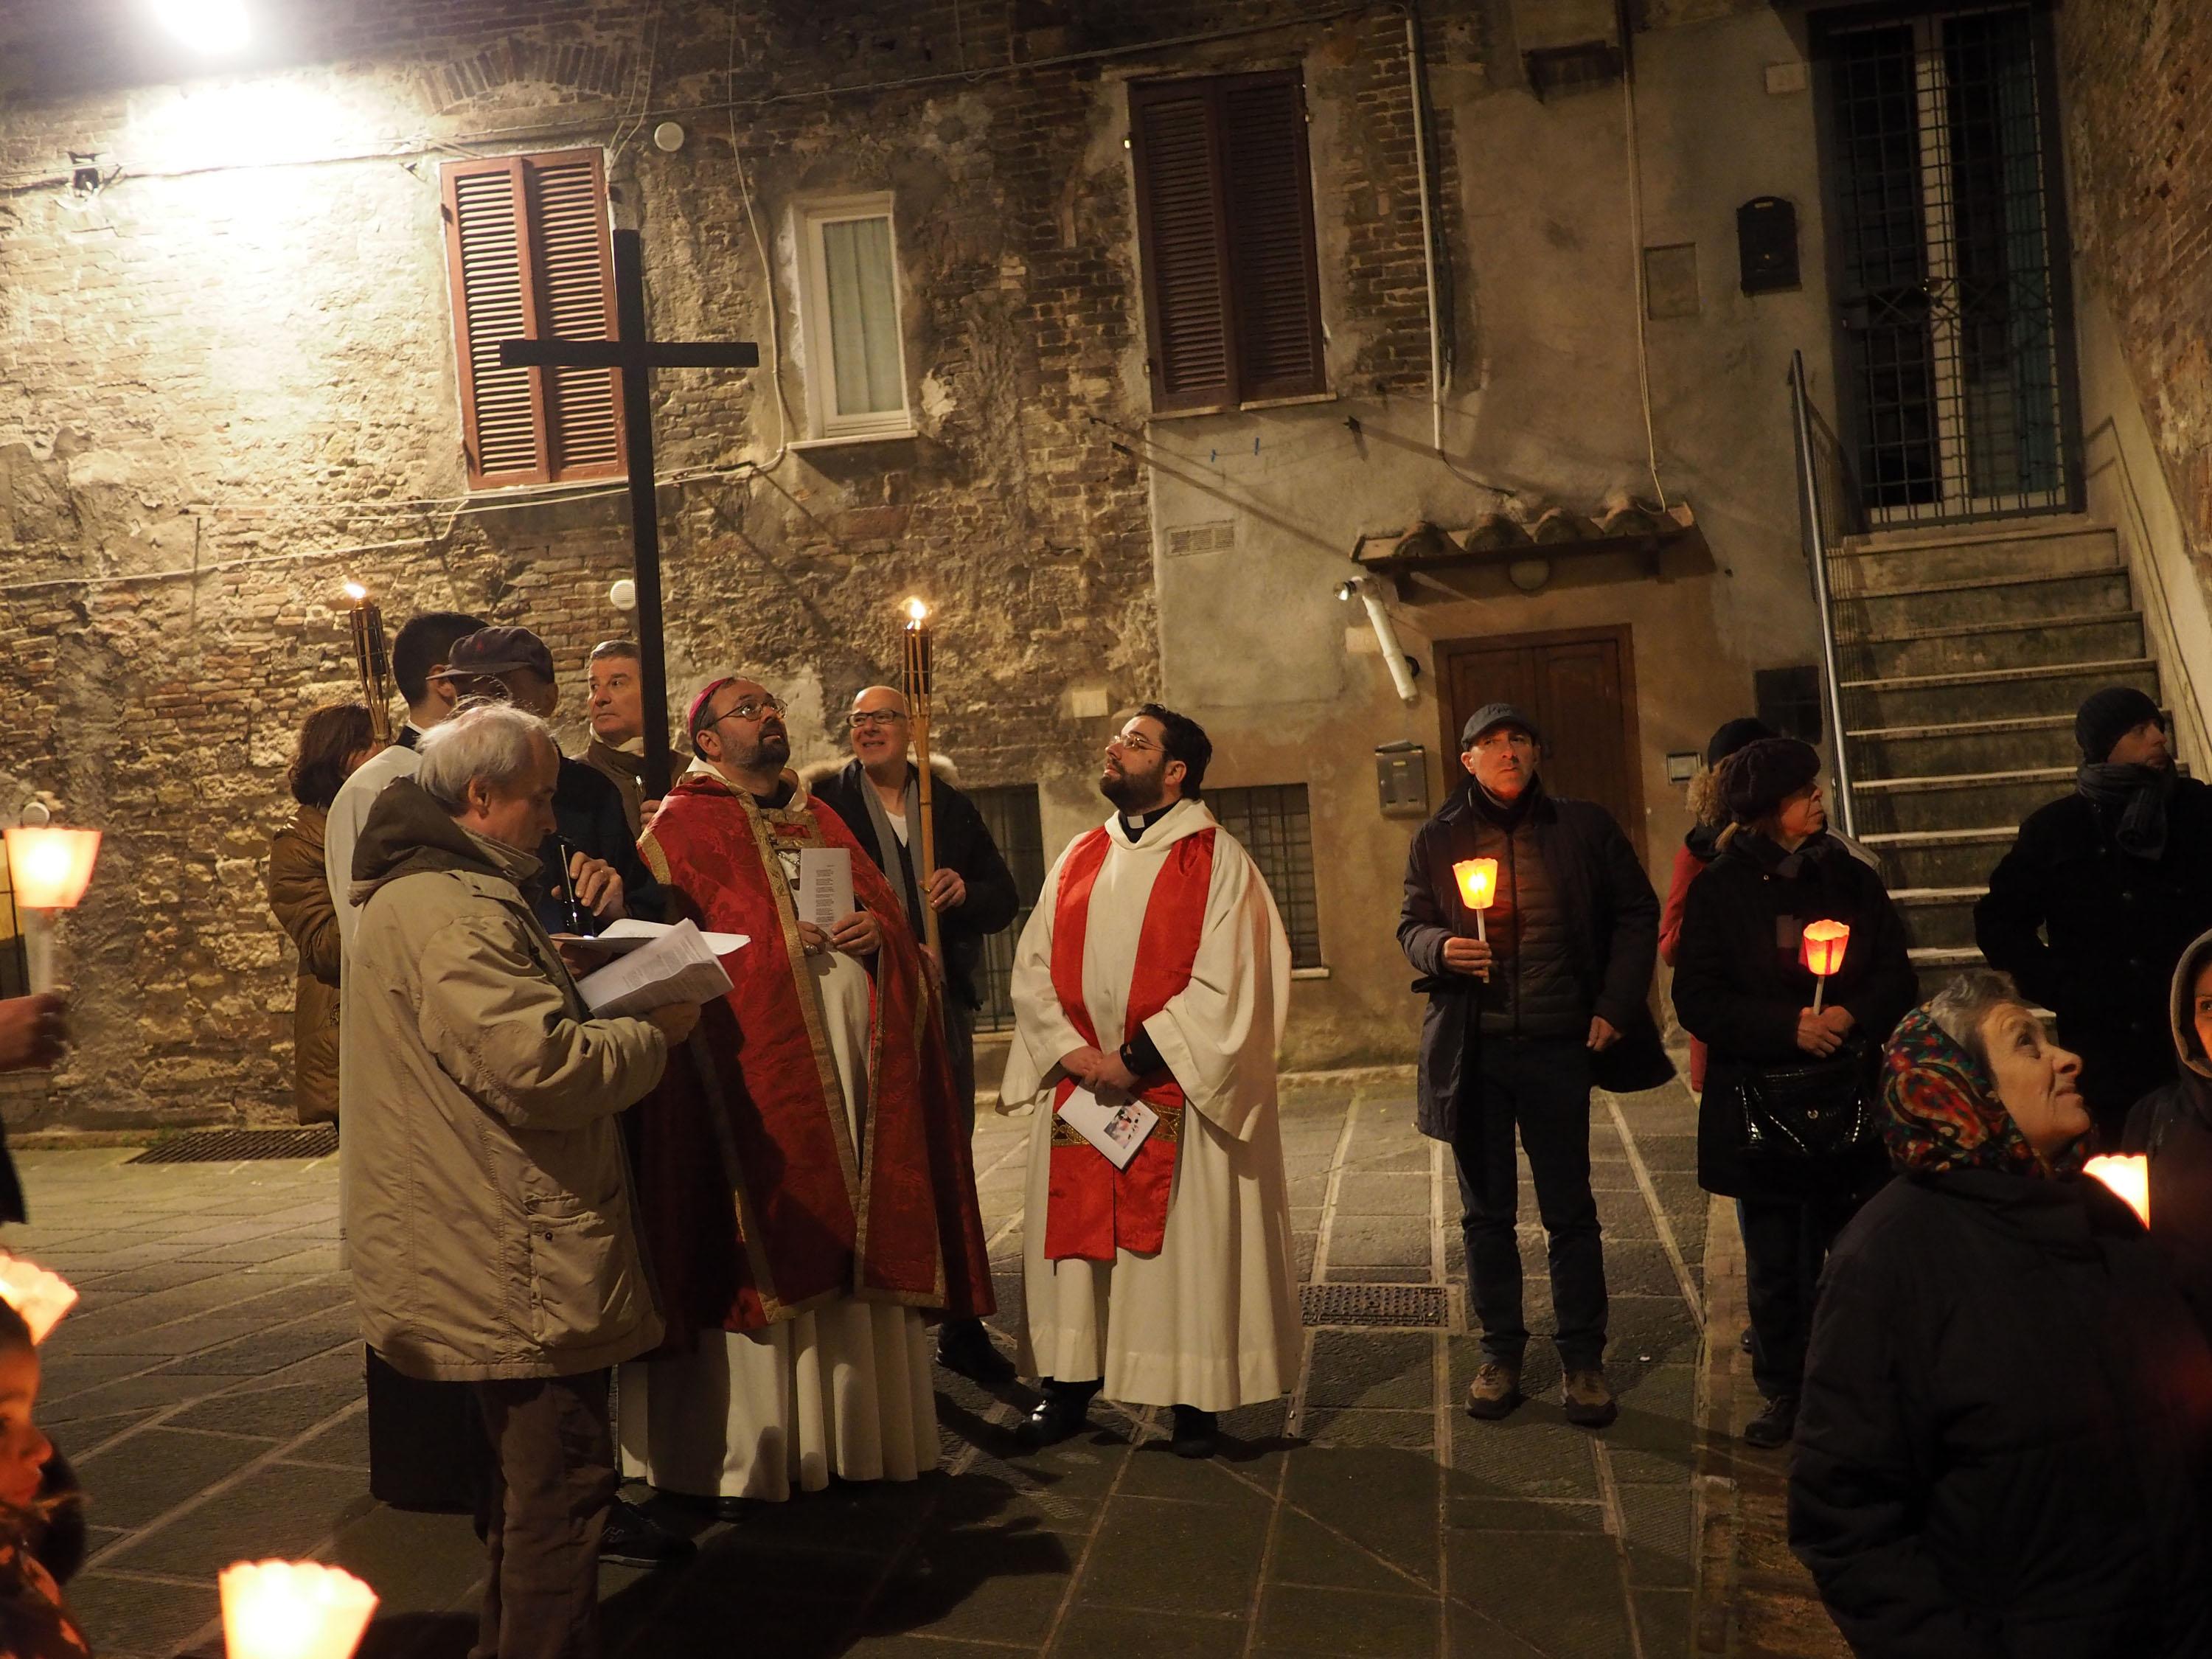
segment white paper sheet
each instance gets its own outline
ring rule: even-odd
[[[843,848],[806,848],[799,849],[799,881],[796,901],[799,916],[828,932],[855,910],[850,849]]]
[[[727,994],[732,988],[731,980],[697,927],[688,920],[674,925],[657,937],[579,981],[578,990],[595,1016],[605,1018],[641,1014],[665,1005],[681,1002],[704,1003]]]
[[[1058,1115],[1119,1169],[1126,1168],[1158,1121],[1157,1112],[1142,1102],[1135,1099],[1110,1103],[1100,1099],[1089,1089],[1079,1086],[1058,1109]]]
[[[550,936],[557,943],[599,948],[614,955],[626,955],[668,933],[675,925],[625,919],[610,924],[605,931],[595,936],[558,933]],[[717,957],[728,954],[750,944],[749,936],[703,931],[700,935],[708,950]]]

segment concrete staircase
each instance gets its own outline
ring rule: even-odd
[[[1851,538],[1830,561],[1841,694],[1859,837],[1883,857],[1892,895],[1902,909],[1924,993],[1979,957],[1971,911],[2027,813],[2069,791],[2077,759],[2072,735],[2072,711],[2087,693],[2106,684],[2135,684],[2158,699],[2159,680],[2114,532],[2077,516],[2040,516]]]

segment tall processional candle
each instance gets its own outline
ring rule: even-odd
[[[218,1578],[227,1659],[349,1659],[358,1646],[379,1600],[368,1585],[343,1570],[320,1563],[270,1560],[258,1563],[238,1562],[223,1570]]]
[[[28,1260],[0,1249],[0,1297],[24,1320],[34,1346],[41,1343],[78,1299],[78,1292],[64,1279]]]
[[[35,992],[55,989],[52,929],[54,912],[76,907],[89,884],[101,839],[101,831],[52,825],[46,807],[36,803],[25,816],[40,819],[7,828],[4,833],[11,890],[15,907],[22,917],[31,988]]]
[[[368,708],[374,739],[380,744],[390,744],[393,736],[390,711],[392,680],[380,607],[361,584],[349,580],[343,587],[349,602],[349,626],[362,693]]]
[[[933,642],[928,620],[928,607],[917,597],[906,602],[907,621],[902,630],[903,687],[918,765],[919,856],[917,879],[927,945],[941,962],[941,941],[938,912],[929,898],[930,882],[935,870],[930,732],[931,699],[933,688]]]
[[[1806,967],[1817,977],[1813,1008],[1815,1012],[1821,1011],[1826,982],[1842,968],[1850,930],[1849,925],[1827,919],[1808,923],[1802,936],[1802,958]]]

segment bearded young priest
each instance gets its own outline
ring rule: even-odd
[[[1018,946],[1012,983],[1017,1024],[1001,1092],[1002,1111],[1036,1103],[1026,1206],[1024,1360],[1045,1396],[1018,1432],[1036,1449],[1079,1432],[1097,1393],[1126,1403],[1174,1407],[1174,1450],[1197,1458],[1216,1449],[1218,1413],[1285,1395],[1296,1377],[1302,1330],[1276,1104],[1275,1053],[1287,1007],[1291,952],[1275,905],[1260,872],[1200,799],[1212,745],[1197,723],[1158,704],[1145,704],[1108,744],[1099,787],[1117,811],[1103,826],[1076,838],[1054,866]],[[1109,1103],[1134,1097],[1158,1117],[1122,1169],[1058,1115],[1079,1085]]]

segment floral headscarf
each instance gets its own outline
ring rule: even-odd
[[[1972,1169],[2052,1177],[2078,1170],[2086,1157],[2086,1146],[2077,1141],[2048,1159],[2035,1151],[1997,1097],[1995,1084],[1984,1065],[1950,1037],[1923,1006],[1908,1013],[1895,1030],[1886,1049],[1881,1129],[1893,1164],[1900,1170],[1930,1173]]]

